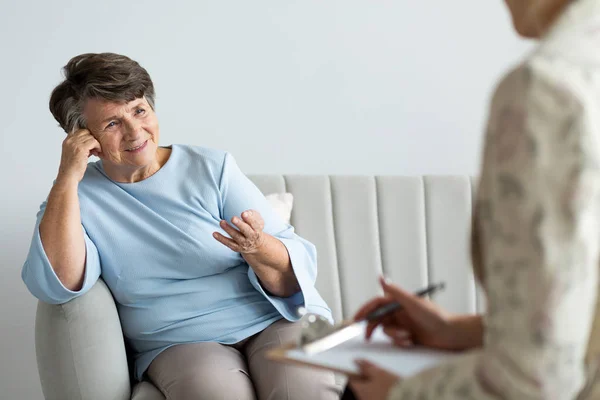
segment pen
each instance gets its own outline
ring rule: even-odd
[[[363,321],[355,321],[347,325],[343,325],[338,329],[325,335],[315,339],[311,342],[305,343],[302,347],[305,353],[312,354],[324,351],[336,346],[359,335],[364,334],[364,328]],[[402,306],[397,302],[393,302],[381,307],[368,314],[365,319],[369,322],[377,319],[387,314],[400,309]],[[434,284],[416,292],[415,295],[421,297],[445,288],[445,283]]]
[[[368,314],[365,318],[368,321],[372,321],[390,313],[398,310],[402,307],[400,303],[396,302],[392,302],[381,307]],[[415,293],[416,296],[421,297],[434,293],[445,288],[445,283],[441,282],[443,283],[433,284],[427,287],[416,292]]]

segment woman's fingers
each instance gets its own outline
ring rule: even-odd
[[[213,237],[218,241],[226,246],[235,252],[240,252],[240,248],[238,244],[233,240],[224,236],[217,232],[213,232]]]
[[[227,221],[223,220],[220,221],[220,227],[231,237],[231,241],[224,242],[221,237],[215,235],[215,238],[232,249],[242,254],[248,254],[254,251],[260,247],[264,240],[264,232],[255,230],[246,220],[234,215],[231,220],[231,226]],[[247,211],[245,211],[241,214],[247,216]],[[256,223],[257,220],[253,221]]]
[[[361,320],[367,317],[367,315],[379,308],[392,302],[397,301],[404,307],[406,305],[417,305],[421,299],[406,291],[388,282],[384,278],[380,278],[380,282],[385,294],[384,296],[377,297],[368,302],[360,308],[354,316],[354,320]]]
[[[243,235],[236,229],[230,225],[225,220],[221,220],[220,225],[221,228],[236,242],[241,242],[243,238]]]
[[[366,338],[369,339],[376,328],[380,325],[385,326],[390,325],[394,325],[394,316],[392,315],[386,315],[386,316],[378,318],[378,319],[371,321],[367,324],[366,333]]]
[[[367,315],[384,305],[391,303],[393,299],[386,297],[376,297],[368,302],[360,308],[354,316],[354,320],[356,321],[364,319]]]
[[[76,132],[71,136],[71,140],[75,143],[79,143],[83,144],[88,145],[95,142],[98,143],[98,142],[89,130],[81,130]]]
[[[74,148],[79,149],[83,152],[87,152],[87,156],[94,155],[99,156],[101,153],[101,146],[98,140],[93,136],[89,130],[85,129],[80,129],[80,130],[73,132],[68,136],[66,140],[69,145]]]
[[[402,340],[392,339],[393,343],[393,344],[395,347],[404,348],[408,348],[414,346],[414,344],[410,339],[406,340]]]
[[[94,138],[90,133],[89,136],[84,137],[82,138],[83,142],[82,142],[84,146],[88,149],[90,155],[99,156],[101,155],[101,146],[98,140]]]
[[[380,325],[380,321],[378,321],[368,322],[367,327],[365,332],[365,336],[366,340],[369,340],[371,337],[375,329]]]
[[[407,347],[412,345],[412,341],[410,332],[404,329],[391,326],[384,326],[383,331],[387,336],[391,338],[395,345],[401,347]]]
[[[247,223],[250,227],[256,231],[262,231],[264,228],[264,221],[262,217],[258,211],[252,210],[246,210],[241,214],[243,221]]]
[[[242,219],[236,216],[234,216],[231,221],[237,228],[242,234],[245,238],[250,238],[255,234],[255,230],[247,223]]]
[[[91,135],[91,133],[88,129],[82,128],[84,129],[79,129],[71,132],[68,136],[76,137],[80,137],[88,135]]]
[[[415,295],[395,285],[388,280],[380,276],[380,283],[384,291],[385,295],[392,298],[399,303],[404,307],[408,307],[412,308],[421,306],[422,299]]]
[[[367,326],[365,335],[367,339],[370,339],[373,333],[378,326],[382,326],[384,333],[388,336],[393,339],[395,344],[400,345],[404,345],[411,344],[411,334],[407,325],[403,324],[401,320],[395,315],[388,315],[368,323]]]

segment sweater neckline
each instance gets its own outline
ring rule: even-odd
[[[163,166],[153,174],[147,178],[137,182],[119,182],[114,180],[108,176],[103,167],[102,160],[99,160],[98,164],[102,174],[106,176],[110,181],[122,187],[127,187],[129,188],[145,186],[151,184],[155,181],[160,181],[161,176],[165,174],[165,170],[169,170],[174,162],[173,157],[178,153],[178,149],[176,150],[177,145],[171,145],[169,146],[161,146],[164,148],[170,148],[171,150],[169,157]]]

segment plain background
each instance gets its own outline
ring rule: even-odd
[[[532,45],[516,38],[501,0],[392,0],[164,1],[160,0],[134,1],[0,0],[0,127],[2,143],[0,157],[0,268],[0,391],[2,398],[36,400],[42,397],[36,368],[33,331],[36,302],[23,285],[19,273],[26,255],[38,206],[45,198],[56,174],[64,135],[48,111],[48,95],[61,78],[61,68],[72,56],[86,52],[115,52],[128,55],[146,67],[155,82],[162,137],[161,144],[186,143],[230,150],[246,173],[345,174],[476,174],[490,93],[505,70],[519,60]]]

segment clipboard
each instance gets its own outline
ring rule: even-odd
[[[307,354],[295,344],[290,344],[268,351],[266,355],[269,360],[288,364],[328,370],[342,374],[352,378],[360,377],[359,370],[353,360],[360,359],[365,359],[385,369],[402,377],[408,377],[443,363],[451,361],[463,353],[439,350],[421,347],[401,348],[395,347],[389,338],[383,333],[382,328],[377,328],[369,342],[364,339],[364,334],[323,352],[312,354]]]

